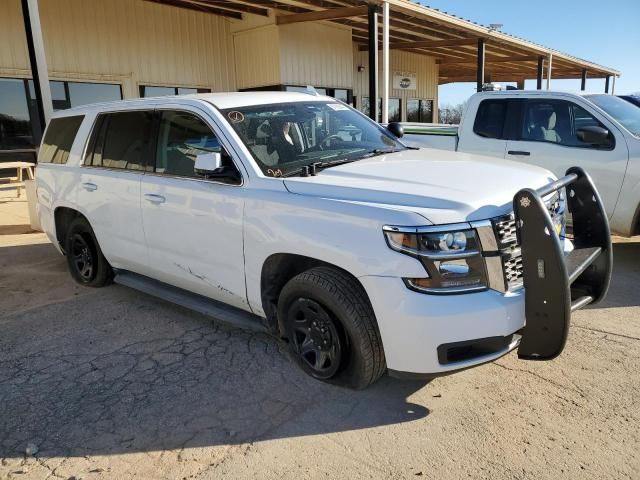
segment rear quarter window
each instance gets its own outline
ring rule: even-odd
[[[485,138],[496,139],[503,139],[505,122],[507,111],[508,100],[483,100],[479,105],[474,125],[473,131],[478,135]]]
[[[47,129],[39,152],[38,163],[45,163],[64,164],[68,161],[69,154],[76,136],[85,115],[78,115],[51,119]]]

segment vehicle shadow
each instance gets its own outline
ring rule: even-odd
[[[613,244],[613,270],[612,279],[606,299],[590,308],[606,308],[640,306],[640,295],[638,295],[638,281],[640,281],[640,237],[636,237],[622,242]]]
[[[289,358],[284,344],[268,335],[224,327],[208,318],[120,286],[74,292],[61,258],[50,244],[0,248],[0,266],[17,265],[0,283],[3,299],[8,291],[23,298],[20,308],[0,309],[0,457],[22,457],[29,442],[37,446],[41,456],[86,456],[232,444],[276,438],[302,436],[359,429],[419,420],[429,414],[427,407],[409,402],[408,398],[428,382],[402,382],[386,377],[365,391],[353,391],[315,381],[300,371]],[[43,303],[41,295],[51,287],[56,294]]]

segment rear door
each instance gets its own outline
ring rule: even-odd
[[[95,233],[103,253],[112,266],[144,274],[148,273],[148,260],[140,207],[140,190],[141,182],[150,154],[153,110],[132,110],[100,114],[96,119],[80,172],[77,202],[84,210]]]
[[[507,142],[507,153],[506,158],[539,166],[548,169],[558,177],[564,176],[568,168],[574,166],[581,167],[590,174],[603,200],[607,214],[611,217],[615,207],[625,174],[628,158],[628,151],[625,141],[615,141],[616,127],[608,123],[605,118],[598,118],[581,106],[571,101],[559,99],[528,99],[523,106],[522,119],[519,132]],[[610,147],[600,147],[587,144],[578,139],[576,132],[580,128],[586,126],[601,126],[609,130],[612,142]]]
[[[155,154],[155,167],[142,180],[142,213],[145,234],[153,276],[162,281],[240,308],[248,309],[244,276],[243,225],[244,189],[239,178],[204,178],[193,171],[196,155],[211,152],[223,152],[207,113],[194,108],[186,109],[183,105],[172,108],[168,105],[158,112],[159,121]],[[223,153],[223,162],[233,168],[233,160]]]

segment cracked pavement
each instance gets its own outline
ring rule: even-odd
[[[370,389],[357,393],[317,382],[304,375],[288,358],[284,344],[266,335],[225,327],[205,317],[120,286],[89,290],[72,284],[63,259],[48,243],[33,244],[24,239],[7,247],[0,229],[0,479],[138,478],[207,479],[223,477],[272,479],[295,478],[524,478],[640,479],[640,286],[640,239],[615,244],[614,284],[605,304],[576,313],[565,353],[552,362],[523,362],[513,353],[492,364],[428,382],[402,382],[385,377]],[[24,455],[29,443],[38,448],[34,456]]]

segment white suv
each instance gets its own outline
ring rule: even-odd
[[[397,123],[385,129],[336,99],[299,93],[262,93],[214,94],[105,103],[56,112],[45,133],[36,174],[39,214],[45,232],[67,260],[72,277],[82,285],[100,287],[113,280],[237,325],[262,329],[288,341],[295,360],[314,378],[362,389],[388,371],[396,376],[431,377],[491,361],[519,346],[520,358],[549,359],[559,354],[565,343],[571,311],[605,296],[611,271],[611,248],[606,214],[587,174],[576,168],[557,182],[547,170],[502,160],[443,151],[410,149],[402,144]],[[564,237],[565,203],[573,215],[575,249]]]

